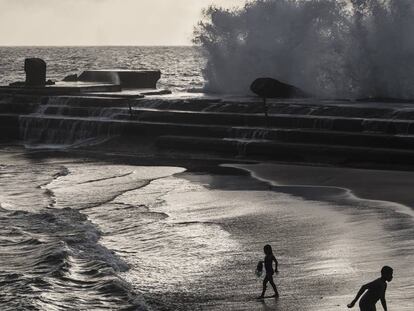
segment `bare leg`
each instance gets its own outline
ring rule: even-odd
[[[278,297],[279,295],[277,288],[274,282],[273,278],[272,277],[269,281],[275,293],[275,297]]]
[[[268,276],[266,275],[263,281],[263,288],[261,296],[258,298],[263,298],[265,294],[267,286],[267,282],[269,281],[268,278]]]

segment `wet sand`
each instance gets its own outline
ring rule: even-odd
[[[389,201],[403,204],[414,209],[414,193],[412,190],[414,187],[414,172],[410,171],[365,169],[345,168],[320,166],[298,165],[271,164],[261,163],[263,164],[243,165],[229,165],[249,171],[254,178],[266,181],[274,185],[287,186],[291,185],[300,186],[335,187],[353,191],[352,192],[356,197],[367,199]]]
[[[361,285],[377,278],[382,265],[391,265],[395,270],[395,278],[388,288],[387,299],[390,310],[408,311],[413,309],[414,294],[412,261],[414,263],[414,223],[411,209],[398,203],[382,200],[391,198],[394,191],[404,193],[406,201],[410,199],[409,191],[410,173],[381,171],[265,164],[252,165],[229,165],[247,170],[255,177],[185,173],[176,176],[207,187],[208,192],[202,189],[194,189],[190,192],[172,193],[162,198],[171,209],[161,209],[170,216],[169,221],[185,224],[196,222],[203,226],[220,228],[229,234],[216,241],[211,237],[218,251],[213,255],[220,260],[207,270],[200,269],[199,279],[193,279],[183,288],[176,286],[174,291],[166,290],[144,296],[150,301],[165,301],[157,310],[314,310],[345,310],[347,305],[353,298]],[[255,264],[263,257],[262,248],[265,243],[271,244],[280,263],[280,274],[275,277],[281,295],[279,300],[269,299],[260,302],[254,299],[261,292],[261,280],[254,275]],[[376,188],[372,190],[367,182],[372,182]],[[399,185],[406,190],[394,189]],[[223,250],[223,243],[229,243]],[[273,293],[270,287],[267,294]]]
[[[26,180],[35,197],[43,197],[43,192],[36,185],[45,182],[38,177],[45,167],[52,170],[44,176],[56,176],[55,170],[67,169],[70,174],[62,174],[47,187],[54,192],[54,209],[77,208],[103,233],[99,243],[121,258],[129,268],[118,273],[132,293],[141,294],[152,310],[256,310],[304,311],[344,310],[361,285],[378,277],[381,266],[386,264],[395,268],[395,278],[388,288],[387,297],[390,310],[412,311],[414,298],[414,238],[414,225],[412,209],[407,206],[412,201],[411,188],[413,172],[383,171],[273,164],[235,164],[217,168],[216,163],[198,162],[172,159],[162,167],[159,159],[141,159],[129,156],[124,162],[119,155],[97,152],[95,157],[90,153],[70,151],[58,153],[22,152],[21,156],[4,153],[4,161],[13,165],[9,169],[21,168],[24,178],[4,175],[3,191],[9,186],[14,199],[19,202],[26,197],[15,197],[15,186]],[[263,245],[268,243],[272,245],[280,264],[280,273],[275,279],[281,295],[279,299],[255,300],[261,291],[261,281],[254,273],[257,262],[263,259]],[[26,209],[30,209],[33,201],[29,196]],[[177,163],[192,170],[185,171]]]
[[[247,217],[228,224],[227,229],[244,241],[246,253],[251,255],[265,243],[273,244],[281,265],[281,274],[277,276],[277,283],[282,297],[277,301],[268,300],[256,304],[252,303],[228,302],[216,305],[213,309],[250,310],[344,310],[347,302],[351,301],[361,285],[378,277],[381,266],[390,265],[395,269],[393,282],[389,284],[387,295],[389,309],[398,310],[412,310],[414,306],[414,267],[414,235],[412,202],[414,198],[412,191],[414,172],[370,170],[274,164],[229,165],[249,171],[254,178],[272,184],[270,190],[287,195],[276,198],[266,210],[258,209]],[[242,290],[259,292],[260,284],[247,286],[245,282]],[[244,269],[253,269],[245,261]],[[245,272],[240,279],[249,280]]]

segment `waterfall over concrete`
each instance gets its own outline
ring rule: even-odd
[[[128,110],[124,107],[97,107],[91,106],[81,107],[79,103],[79,99],[75,97],[63,97],[51,97],[44,103],[38,106],[37,110],[30,114],[20,116],[20,137],[25,143],[30,145],[35,144],[46,144],[50,146],[65,146],[99,142],[117,135],[120,133],[120,125],[109,121]]]

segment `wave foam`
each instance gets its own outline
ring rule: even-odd
[[[223,93],[247,93],[249,84],[257,77],[269,76],[297,86],[315,95],[322,96],[414,98],[414,57],[414,39],[412,35],[414,28],[414,2],[410,0],[258,0],[247,2],[243,8],[230,10],[212,6],[204,11],[204,20],[200,22],[196,28],[194,41],[203,47],[208,59],[204,73],[208,91]]]

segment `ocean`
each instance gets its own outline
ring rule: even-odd
[[[195,91],[201,91],[204,85],[204,81],[201,70],[204,66],[205,61],[199,48],[188,46],[180,47],[126,47],[0,47],[0,85],[5,85],[12,82],[25,80],[24,59],[30,57],[38,57],[44,59],[47,64],[47,79],[59,81],[69,74],[81,74],[84,70],[101,69],[161,70],[162,75],[157,87],[169,89],[176,92]]]
[[[413,311],[414,292],[412,263],[414,259],[413,173],[339,168],[283,165],[272,163],[234,165],[228,160],[172,158],[159,160],[155,155],[106,149],[97,146],[77,148],[26,148],[22,145],[1,144],[0,151],[0,310],[272,310],[321,311],[344,310],[361,285],[378,277],[381,267],[386,264],[395,268],[395,278],[388,286],[387,297],[390,308],[401,311]],[[30,56],[44,58],[48,64],[48,78],[59,80],[68,74],[96,68],[161,69],[163,75],[158,87],[173,89],[175,93],[200,91],[205,83],[201,73],[206,61],[198,49],[190,47],[1,47],[0,52],[0,80],[2,84],[23,79],[23,59]],[[275,277],[281,299],[255,300],[261,291],[261,279],[254,274],[257,262],[263,259],[264,244],[271,244],[278,260],[280,273]]]

